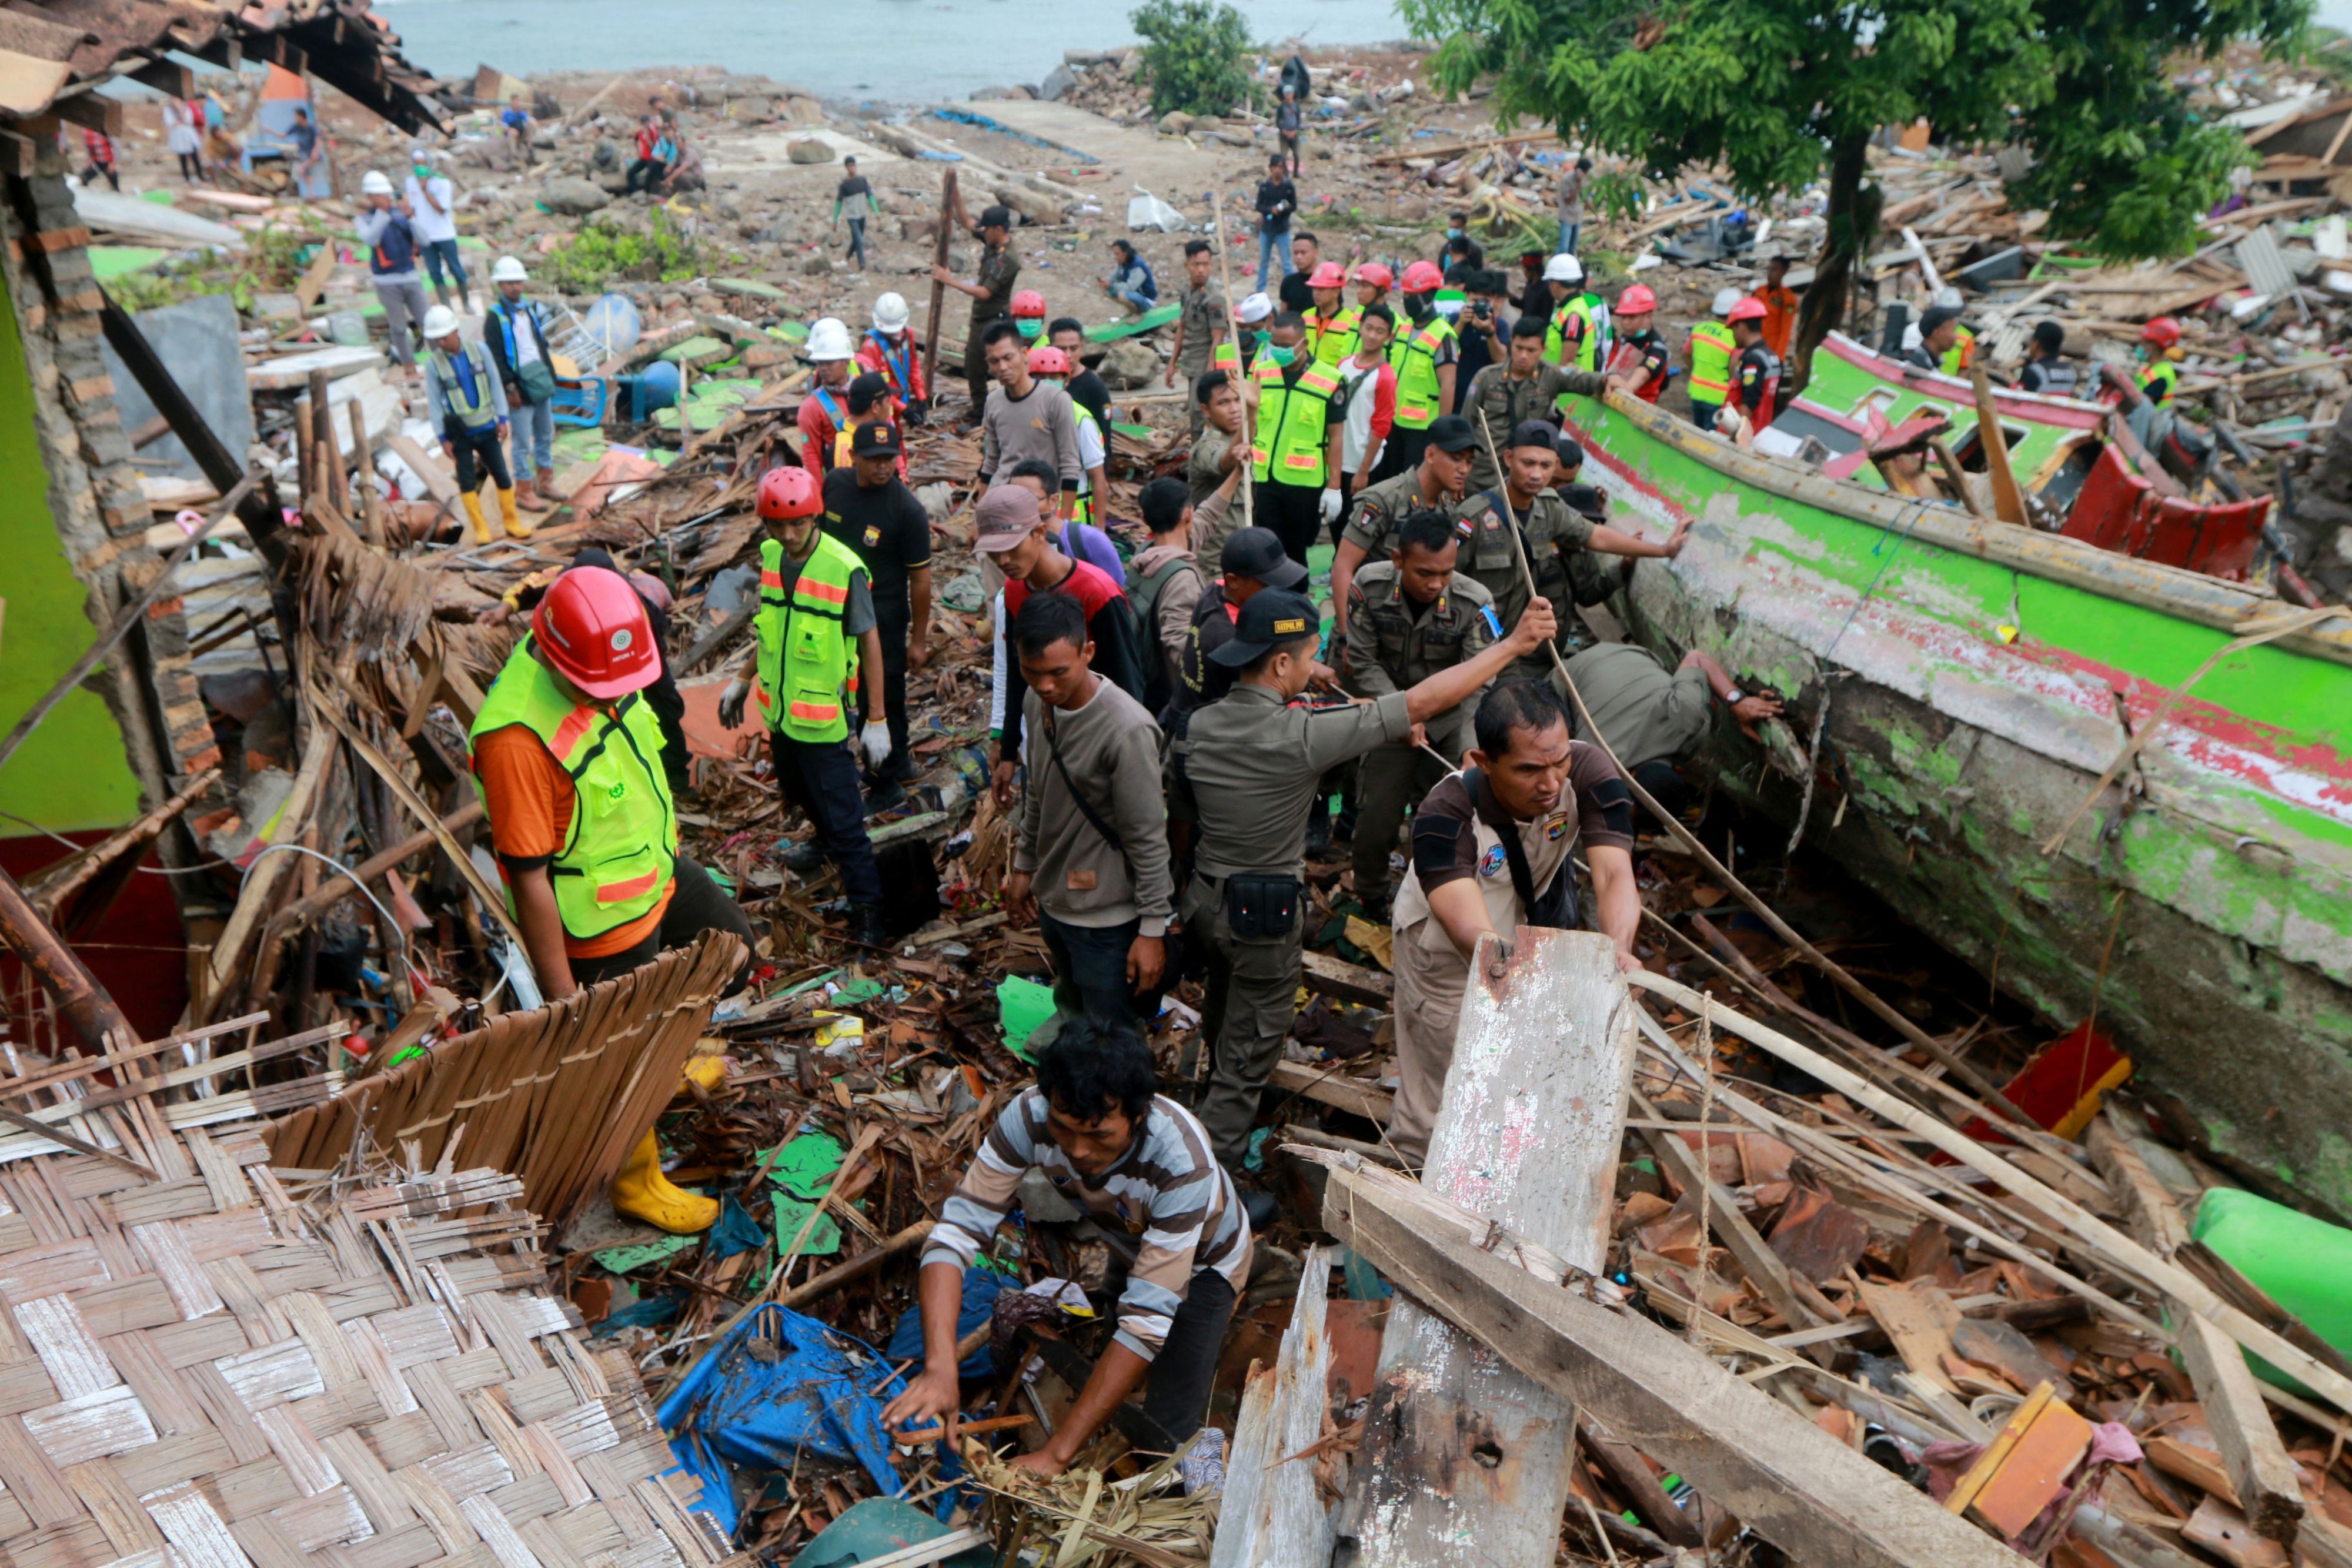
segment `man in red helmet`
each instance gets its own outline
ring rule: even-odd
[[[2149,367],[2137,379],[2137,389],[2150,401],[2160,405],[2169,401],[2179,377],[2179,361],[2184,355],[2180,346],[2183,335],[2179,321],[2171,317],[2158,317],[2147,323],[2141,332],[2139,352]]]
[[[1612,386],[1656,405],[1671,376],[1672,352],[1664,338],[1654,329],[1656,297],[1647,286],[1633,283],[1623,289],[1612,311],[1618,340],[1607,371]]]
[[[856,740],[869,766],[878,769],[893,749],[886,708],[887,672],[868,575],[857,554],[819,528],[824,504],[814,478],[800,467],[772,468],[761,479],[756,506],[767,534],[761,546],[760,605],[754,619],[755,646],[720,696],[719,717],[730,729],[741,723],[748,698],[755,690],[782,798],[810,817],[814,842],[787,854],[786,865],[803,873],[829,858],[840,871],[849,907],[849,939],[878,946],[886,937],[880,876],[866,831],[857,766],[848,747],[850,706],[862,696],[865,721]]]
[[[1764,340],[1769,308],[1764,300],[1750,295],[1737,301],[1726,315],[1738,353],[1735,368],[1736,384],[1735,400],[1751,432],[1768,427],[1775,418],[1778,389],[1782,371],[1781,361]]]
[[[1441,271],[1429,261],[1415,261],[1407,267],[1399,284],[1404,318],[1398,322],[1389,354],[1397,380],[1397,404],[1392,431],[1375,471],[1376,478],[1386,480],[1418,465],[1433,423],[1454,408],[1459,356],[1458,338],[1453,323],[1435,308],[1435,293],[1444,285]]]
[[[1394,275],[1389,267],[1377,262],[1366,262],[1356,267],[1352,279],[1359,290],[1356,304],[1360,311],[1376,304],[1388,305],[1390,292],[1395,282]]]
[[[1307,278],[1313,305],[1304,314],[1307,328],[1306,347],[1311,361],[1328,366],[1337,366],[1355,351],[1360,313],[1343,302],[1347,274],[1339,263],[1327,261],[1318,263]]]

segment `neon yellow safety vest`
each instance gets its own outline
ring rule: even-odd
[[[1339,381],[1321,366],[1309,363],[1294,383],[1285,382],[1282,367],[1261,353],[1252,371],[1260,393],[1253,450],[1255,479],[1319,489],[1324,486],[1330,401],[1339,390]]]
[[[1972,364],[1976,338],[1972,331],[1964,325],[1956,324],[1954,343],[1941,356],[1940,368],[1944,374],[1958,376],[1966,372]]]
[[[1444,410],[1439,407],[1440,386],[1436,356],[1443,345],[1455,338],[1455,328],[1443,316],[1438,314],[1407,338],[1400,339],[1390,350],[1390,361],[1397,375],[1395,429],[1423,430]]]
[[[784,547],[777,538],[764,538],[761,547],[760,606],[753,622],[758,648],[758,700],[768,727],[793,739],[814,742],[838,741],[848,734],[844,695],[854,699],[858,685],[851,642],[844,631],[853,572],[863,570],[860,560],[846,546],[821,532],[789,595],[783,590]]]
[[[1598,371],[1600,364],[1599,297],[1587,293],[1569,298],[1556,309],[1547,329],[1544,356],[1547,361],[1590,371]],[[1564,340],[1563,323],[1572,316],[1583,323],[1572,361],[1562,359]]]
[[[2154,402],[2161,403],[2170,400],[2179,375],[2179,367],[2170,361],[2159,359],[2152,363],[2138,382],[2140,390]]]
[[[429,350],[430,358],[443,387],[449,408],[469,430],[480,430],[493,426],[498,419],[488,378],[491,372],[487,363],[473,360],[462,345],[457,355],[454,357],[436,348]],[[466,376],[458,372],[460,364],[472,372],[472,396],[467,396]]]
[[[1344,304],[1328,323],[1320,322],[1315,311],[1307,313],[1307,344],[1311,347],[1313,359],[1319,364],[1338,365],[1353,354],[1359,344],[1362,317],[1360,308]]]
[[[1692,328],[1689,336],[1691,371],[1689,391],[1691,401],[1719,405],[1727,400],[1732,382],[1731,362],[1737,347],[1730,328],[1723,322],[1704,321]]]
[[[517,724],[529,727],[570,778],[576,795],[565,842],[550,863],[551,880],[563,928],[571,938],[588,940],[643,916],[660,904],[674,880],[677,830],[673,802],[660,757],[663,744],[658,721],[640,692],[622,697],[609,715],[591,706],[574,706],[531,652],[531,637],[526,633],[490,688],[468,733],[469,760],[482,736]]]
[[[1096,499],[1091,489],[1091,477],[1082,471],[1079,481],[1080,492],[1074,507],[1073,521],[1093,523]],[[1105,453],[1106,473],[1109,448],[1099,424],[1089,409],[1073,400],[1071,408],[1080,431],[1093,430]]]

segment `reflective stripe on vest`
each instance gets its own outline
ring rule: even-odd
[[[488,693],[467,737],[470,759],[483,735],[518,724],[531,729],[572,781],[575,797],[565,842],[550,862],[551,881],[564,931],[576,940],[593,938],[647,915],[660,904],[674,877],[677,835],[675,810],[660,758],[662,741],[658,721],[639,693],[622,697],[609,716],[593,706],[576,706],[558,689],[551,674],[533,655],[527,633]]]
[[[477,366],[463,345],[454,357],[436,348],[430,350],[432,361],[443,386],[449,411],[457,414],[468,429],[478,430],[495,425],[497,415],[491,399],[485,366]],[[469,400],[467,389],[469,373],[472,390]]]
[[[1343,306],[1327,323],[1319,322],[1318,314],[1310,310],[1307,316],[1309,344],[1315,362],[1336,366],[1356,351],[1360,337],[1361,310],[1355,306]]]
[[[875,344],[898,395],[904,398],[912,398],[911,367],[913,362],[911,339],[908,338],[895,352],[888,339],[877,329],[870,329],[866,335],[868,340]]]
[[[1731,365],[1736,345],[1728,325],[1707,320],[1693,327],[1689,336],[1691,369],[1689,392],[1693,401],[1720,404],[1727,399],[1732,385]]]
[[[1255,478],[1262,482],[1272,476],[1280,484],[1323,488],[1329,402],[1339,388],[1338,381],[1318,365],[1308,364],[1294,384],[1285,382],[1284,368],[1261,355],[1252,372],[1261,392],[1253,455]]]
[[[2170,399],[2179,374],[2177,365],[2168,360],[2158,360],[2138,382],[2139,389],[2153,401],[2161,403]]]
[[[854,698],[858,685],[852,644],[844,629],[852,573],[863,569],[858,558],[845,546],[821,532],[789,595],[783,590],[784,546],[774,538],[761,540],[760,607],[753,621],[758,647],[758,697],[768,726],[795,739],[818,742],[838,740],[847,735],[844,692]]]
[[[1972,331],[1964,325],[1956,325],[1954,343],[1941,355],[1940,369],[1947,375],[1960,375],[1972,365],[1976,338]]]
[[[1440,385],[1436,355],[1443,345],[1455,337],[1454,326],[1440,315],[1391,347],[1389,360],[1397,375],[1395,429],[1424,430],[1442,411],[1438,406]]]
[[[1570,298],[1556,309],[1547,329],[1544,358],[1566,367],[1591,371],[1599,369],[1599,319],[1596,312],[1597,297],[1588,294]],[[1572,319],[1581,324],[1571,358],[1562,358],[1566,338],[1564,324]]]

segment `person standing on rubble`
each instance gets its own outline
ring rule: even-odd
[[[1303,115],[1297,96],[1286,86],[1283,90],[1275,119],[1279,152],[1286,162],[1289,173],[1295,181],[1300,171],[1300,139],[1303,127]]]
[[[1376,305],[1390,307],[1392,319],[1394,312],[1389,298],[1395,282],[1394,275],[1389,267],[1378,262],[1368,261],[1357,266],[1351,278],[1359,291],[1355,303],[1360,314]]]
[[[1290,225],[1297,207],[1297,192],[1283,155],[1277,153],[1269,159],[1267,177],[1259,183],[1255,200],[1260,245],[1255,287],[1261,292],[1266,288],[1269,266],[1274,259],[1280,259],[1281,270],[1274,275],[1277,281],[1295,271]]]
[[[1329,368],[1313,362],[1304,347],[1305,325],[1297,314],[1286,311],[1274,319],[1269,343],[1259,354],[1251,380],[1255,393],[1253,504],[1255,517],[1280,538],[1287,553],[1303,565],[1323,523],[1338,517],[1341,505],[1339,485],[1344,412],[1337,398],[1339,382]]]
[[[1529,420],[1556,421],[1559,400],[1567,393],[1598,398],[1606,389],[1606,378],[1595,373],[1564,368],[1543,358],[1543,335],[1530,329],[1514,332],[1505,361],[1483,368],[1473,379],[1464,399],[1464,415],[1474,422],[1483,417],[1486,430],[1511,433]],[[1471,448],[1468,487],[1476,491],[1490,488],[1503,477],[1483,440]]]
[[[495,484],[504,530],[510,538],[527,538],[533,530],[518,516],[516,494],[503,447],[510,425],[504,390],[488,350],[463,343],[457,316],[446,306],[436,305],[425,313],[424,331],[429,344],[424,377],[431,415],[453,460],[458,486],[476,545],[488,544],[493,537],[478,493],[486,481]]]
[[[1234,474],[1248,474],[1252,454],[1240,439],[1244,408],[1239,377],[1221,368],[1208,371],[1195,381],[1192,400],[1195,418],[1202,421],[1187,460],[1184,478],[1192,503],[1199,507]],[[1241,522],[1237,515],[1226,514],[1214,522],[1202,517],[1194,532],[1194,546],[1205,561],[1216,559],[1227,533]]]
[[[1098,348],[1089,350],[1083,323],[1072,316],[1055,319],[1047,327],[1046,340],[1065,356],[1072,373],[1064,384],[1076,407],[1092,414],[1099,432],[1108,434],[1112,422],[1110,390],[1092,366],[1103,359],[1105,351]]]
[[[693,860],[678,852],[677,811],[663,765],[663,732],[644,694],[664,669],[655,633],[637,591],[616,571],[578,565],[554,579],[533,612],[530,627],[487,694],[467,737],[471,767],[509,898],[539,991],[550,1002],[634,969],[712,929],[730,932],[742,942],[746,957],[729,991],[741,988],[755,939],[743,910]],[[676,1187],[662,1176],[656,1134],[649,1128],[613,1184],[611,1199],[618,1211],[681,1235],[709,1228],[719,1214],[719,1202]]]
[[[1006,318],[1021,267],[1019,256],[1008,245],[1013,217],[1008,208],[995,204],[982,210],[975,233],[983,246],[974,282],[961,281],[942,264],[930,269],[933,280],[968,296],[972,301],[962,360],[973,421],[979,421],[987,403],[991,372],[986,358],[986,335],[990,326]]]
[[[1399,382],[1394,426],[1377,473],[1383,478],[1401,474],[1418,464],[1434,421],[1448,416],[1454,406],[1459,354],[1455,326],[1436,308],[1435,296],[1444,280],[1434,264],[1418,260],[1407,267],[1399,284],[1405,319],[1400,325],[1389,353]]]
[[[801,402],[796,416],[802,465],[818,478],[848,460],[848,431],[852,422],[847,406],[848,389],[855,367],[848,329],[838,318],[825,317],[812,324],[803,354],[814,371],[814,383]]]
[[[2179,361],[2184,357],[2181,326],[2176,319],[2160,316],[2144,324],[2136,352],[2147,368],[2134,382],[2137,392],[2154,404],[2162,405],[2168,402],[2178,384],[2179,374]],[[2111,371],[2114,367],[2101,366],[2103,373]]]
[[[1573,256],[1578,254],[1584,218],[1585,188],[1593,164],[1591,158],[1580,156],[1571,166],[1562,170],[1556,186],[1557,252]]]
[[[1279,538],[1267,529],[1252,527],[1234,528],[1225,536],[1218,559],[1219,574],[1196,601],[1170,704],[1161,713],[1162,727],[1175,734],[1190,711],[1222,699],[1232,687],[1234,672],[1213,658],[1216,650],[1233,637],[1240,611],[1255,594],[1273,588],[1301,592],[1309,580],[1307,569],[1284,552]],[[1316,684],[1328,688],[1336,685],[1337,673],[1318,664]]]
[[[755,646],[720,695],[719,718],[729,730],[740,726],[748,699],[755,691],[781,795],[810,817],[814,841],[785,855],[785,864],[803,875],[829,858],[840,873],[848,904],[847,940],[879,946],[886,935],[880,877],[866,826],[857,766],[848,747],[850,707],[861,702],[865,719],[856,742],[868,767],[880,768],[893,747],[885,696],[888,684],[870,578],[858,556],[819,527],[824,503],[816,480],[803,467],[769,469],[760,482],[756,506],[763,526]]]
[[[836,226],[842,222],[845,205],[848,211],[849,244],[845,255],[861,272],[869,265],[866,246],[866,227],[868,216],[882,212],[869,183],[858,171],[854,155],[843,158],[844,175],[837,185],[831,223]]]
[[[1273,589],[1255,594],[1240,611],[1232,637],[1209,656],[1235,675],[1225,697],[1190,714],[1171,748],[1168,774],[1186,816],[1198,824],[1193,875],[1180,907],[1186,932],[1202,945],[1207,973],[1202,1028],[1212,1058],[1211,1076],[1197,1105],[1216,1156],[1229,1172],[1241,1169],[1263,1090],[1295,1019],[1301,963],[1308,806],[1328,770],[1354,759],[1454,707],[1555,632],[1549,605],[1538,601],[1508,635],[1465,662],[1437,672],[1411,688],[1359,706],[1297,706],[1315,673],[1320,634],[1315,604],[1297,592]],[[1257,1192],[1246,1199],[1254,1224],[1274,1218],[1272,1195]]]
[[[1171,389],[1181,383],[1195,390],[1190,418],[1190,435],[1197,440],[1201,436],[1204,402],[1196,393],[1202,377],[1208,374],[1220,349],[1238,366],[1238,359],[1230,346],[1231,329],[1225,296],[1211,283],[1214,251],[1209,241],[1194,238],[1184,246],[1185,286],[1179,298],[1180,310],[1170,364],[1162,383]]]
[[[1184,650],[1206,582],[1192,541],[1196,511],[1184,481],[1170,476],[1152,479],[1141,487],[1138,500],[1151,543],[1134,558],[1129,592],[1148,664],[1156,654],[1157,669],[1146,672],[1150,691],[1144,705],[1155,713],[1163,709],[1181,682]],[[1237,476],[1230,471],[1214,495],[1229,500],[1237,486]]]
[[[1033,459],[1052,465],[1060,484],[1058,512],[1065,520],[1074,517],[1084,476],[1076,413],[1065,387],[1039,381],[1032,374],[1026,341],[1014,323],[1001,319],[989,325],[982,346],[993,385],[989,391],[982,421],[982,451],[978,477],[983,489],[992,485],[997,475],[1023,460]]]
[[[1160,731],[1149,708],[1091,670],[1086,613],[1076,600],[1064,593],[1029,595],[1012,628],[1024,683],[1024,800],[1003,904],[1017,922],[1036,919],[1053,965],[1055,1019],[1062,1026],[1082,1015],[1103,1024],[1149,1022],[1163,977],[1165,933],[1174,906],[1166,811],[1160,783]]]
[[[1337,365],[1336,373],[1341,386],[1339,399],[1344,416],[1339,479],[1343,516],[1353,496],[1369,486],[1387,439],[1393,430],[1396,407],[1396,376],[1387,356],[1394,326],[1394,316],[1385,305],[1374,304],[1360,308],[1356,326],[1357,350]],[[1328,524],[1335,546],[1340,537],[1341,525],[1336,517]]]
[[[2074,397],[2080,380],[2075,363],[2063,357],[2065,336],[2063,327],[2055,319],[2046,319],[2037,325],[2032,332],[2031,355],[2021,372],[2017,384],[2020,390],[2052,396]]]
[[[1297,227],[1291,235],[1291,266],[1276,287],[1275,296],[1278,308],[1292,310],[1305,317],[1315,306],[1315,295],[1309,281],[1321,264],[1318,236],[1310,231]]]
[[[1580,924],[1571,857],[1580,848],[1591,873],[1601,929],[1615,942],[1620,969],[1639,969],[1633,945],[1642,909],[1632,862],[1633,826],[1631,792],[1604,752],[1570,738],[1567,714],[1549,688],[1536,680],[1500,682],[1478,706],[1468,767],[1438,781],[1414,811],[1411,864],[1396,898],[1393,926],[1394,1023],[1399,1083],[1388,1129],[1389,1141],[1412,1166],[1423,1163],[1452,1058],[1472,960],[1480,936],[1491,932],[1508,943],[1521,925],[1568,927]]]
[[[1344,302],[1346,272],[1338,262],[1321,261],[1306,277],[1311,303],[1306,313],[1306,346],[1311,359],[1322,366],[1337,366],[1354,353],[1360,314],[1358,308]]]
[[[1785,363],[1791,352],[1798,315],[1801,306],[1800,297],[1785,284],[1790,263],[1789,253],[1774,241],[1763,256],[1767,278],[1755,294],[1767,308],[1761,327],[1766,346]]]
[[[404,189],[404,205],[423,251],[437,302],[471,314],[474,309],[468,277],[459,255],[452,182],[436,169],[432,149],[420,143],[412,148],[412,169]]]
[[[1545,337],[1544,359],[1567,368],[1598,372],[1607,361],[1611,321],[1608,307],[1588,287],[1583,266],[1575,255],[1555,254],[1545,265],[1543,276],[1554,302]]]
[[[1738,356],[1736,368],[1738,405],[1750,432],[1769,427],[1777,416],[1778,392],[1783,368],[1780,358],[1765,344],[1763,328],[1768,310],[1763,302],[1751,297],[1736,301],[1727,315]]]
[[[1398,522],[1408,511],[1446,507],[1462,498],[1478,439],[1469,421],[1458,415],[1444,415],[1432,423],[1419,462],[1412,468],[1358,490],[1336,549],[1330,576],[1337,635],[1344,636],[1353,579],[1368,559],[1385,559],[1393,548],[1392,537]]]
[[[1655,406],[1673,374],[1671,350],[1663,335],[1654,329],[1656,297],[1647,286],[1633,283],[1622,290],[1613,312],[1617,336],[1609,363],[1610,385]]]
[[[1719,288],[1712,300],[1712,319],[1696,322],[1689,329],[1684,360],[1688,371],[1691,420],[1701,431],[1712,431],[1717,413],[1730,396],[1732,380],[1731,364],[1737,346],[1727,315],[1742,298],[1737,287]]]
[[[523,298],[530,276],[518,256],[501,256],[492,269],[494,293],[485,315],[484,339],[502,387],[512,427],[512,474],[521,510],[541,512],[557,503],[552,463],[554,431],[552,399],[557,387],[545,329],[547,319],[544,307]]]
[[[397,197],[387,176],[373,169],[362,175],[362,189],[364,208],[354,220],[357,235],[369,248],[370,277],[383,310],[391,353],[404,371],[414,371],[416,361],[412,332],[425,337],[421,325],[427,313],[417,263],[419,243],[404,202]]]
[[[916,354],[909,331],[909,311],[905,298],[894,291],[878,296],[872,309],[870,328],[856,348],[856,363],[863,371],[881,373],[888,378],[892,395],[897,398],[908,425],[920,428],[928,415],[928,390],[919,356]]]
[[[889,756],[873,769],[885,786],[870,803],[877,807],[894,804],[919,770],[909,747],[907,676],[928,666],[932,597],[931,541],[928,513],[898,473],[904,452],[899,432],[886,422],[855,426],[849,462],[828,472],[823,483],[824,531],[856,555],[866,569],[881,649],[883,697],[890,739]]]
[[[1102,426],[1091,409],[1071,397],[1069,405],[1076,434],[1081,478],[1069,519],[1076,525],[1100,526],[1108,523],[1108,514],[1097,509],[1108,501],[1107,461],[1108,448]],[[1068,395],[1072,364],[1067,354],[1048,343],[1030,348],[1025,363],[1034,381]]]
[[[931,1427],[954,1452],[961,1398],[956,1352],[963,1277],[1017,1205],[1022,1186],[1033,1171],[1105,1225],[1135,1236],[1141,1245],[1118,1295],[1117,1333],[1042,1448],[1014,1458],[1013,1466],[1050,1479],[1065,1470],[1139,1385],[1145,1390],[1139,1411],[1175,1446],[1186,1445],[1200,1429],[1234,1304],[1251,1272],[1252,1228],[1229,1174],[1208,1157],[1208,1135],[1192,1113],[1161,1092],[1149,1047],[1132,1024],[1107,1026],[1081,1018],[1038,1055],[1035,1082],[1001,1113],[943,1209],[922,1254],[918,1290],[925,1350],[923,1371],[882,1411],[883,1427],[895,1433]]]

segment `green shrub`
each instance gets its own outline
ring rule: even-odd
[[[538,269],[542,279],[551,287],[567,295],[595,293],[614,277],[637,281],[683,281],[698,276],[703,269],[695,238],[674,225],[660,208],[651,212],[649,230],[641,232],[593,222],[547,256]]]
[[[1225,114],[1251,97],[1253,83],[1244,61],[1250,46],[1246,19],[1232,5],[1206,0],[1149,0],[1129,14],[1129,24],[1143,41],[1143,70],[1151,86],[1153,110],[1160,115],[1178,109],[1194,114]]]

